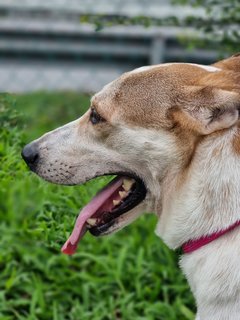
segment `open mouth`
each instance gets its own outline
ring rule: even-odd
[[[81,211],[77,219],[73,230],[70,236],[62,248],[62,252],[70,255],[75,253],[79,242],[86,232],[88,231],[95,236],[106,234],[111,226],[117,223],[119,217],[125,214],[143,201],[146,195],[147,191],[143,181],[139,178],[132,175],[127,175],[119,175],[115,178],[96,195]]]

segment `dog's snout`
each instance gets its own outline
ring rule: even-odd
[[[31,143],[27,145],[23,148],[23,149],[21,154],[23,158],[27,164],[31,169],[34,169],[34,167],[37,163],[39,158],[39,152],[37,147],[35,143]]]

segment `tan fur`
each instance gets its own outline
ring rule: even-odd
[[[233,139],[232,143],[233,145],[233,150],[239,157],[240,153],[240,134],[239,130],[240,130],[239,128],[238,131],[234,138]]]
[[[240,61],[239,56],[240,58],[240,53],[238,53],[229,58],[218,62],[214,64],[213,65],[220,68],[220,69],[233,71],[234,73],[239,72],[240,72]]]

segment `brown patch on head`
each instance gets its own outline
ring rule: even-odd
[[[101,91],[93,97],[92,102],[102,117],[104,117],[114,128],[120,124],[158,130],[163,129],[175,135],[179,141],[179,145],[194,152],[197,142],[202,135],[211,134],[218,130],[224,130],[235,124],[236,118],[236,111],[239,105],[240,84],[240,73],[234,71],[234,63],[236,63],[236,70],[240,64],[240,57],[234,57],[215,64],[216,67],[222,69],[215,72],[211,72],[207,69],[200,66],[180,63],[163,65],[149,68],[142,71],[125,73],[119,78],[108,85]]]
[[[169,118],[171,111],[177,108],[180,110],[196,106],[212,107],[214,89],[218,88],[223,90],[236,92],[240,93],[240,74],[228,70],[224,71],[210,72],[203,68],[196,65],[176,63],[177,64],[163,65],[150,68],[144,71],[126,73],[112,83],[108,85],[93,98],[93,104],[97,105],[99,112],[106,118],[115,123],[128,123],[131,125],[155,129],[164,128],[169,129],[174,125]],[[200,89],[193,94],[192,89],[193,87]]]
[[[126,73],[106,87],[93,98],[93,103],[98,105],[100,113],[108,115],[116,123],[122,122],[146,128],[171,128],[173,124],[168,118],[169,110],[178,104],[178,96],[181,90],[184,85],[194,85],[198,79],[207,72],[203,69],[192,65],[178,64],[164,66],[157,66],[143,72],[133,72]]]
[[[156,67],[143,72],[131,73],[127,73],[106,87],[99,93],[93,97],[92,104],[98,111],[100,115],[107,119],[115,127],[119,124],[158,130],[166,130],[176,138],[186,166],[189,164],[199,139],[188,123],[184,124],[184,115],[178,114],[182,121],[178,121],[174,116],[175,112],[180,109],[180,104],[184,104],[182,91],[185,86],[195,84],[197,78],[203,76],[207,71],[201,68],[192,65],[174,64],[173,65]]]

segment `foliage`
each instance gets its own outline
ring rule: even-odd
[[[33,92],[26,95],[20,95],[16,96],[18,110],[24,113],[25,133],[29,141],[36,138],[46,132],[53,129],[57,126],[63,125],[67,122],[79,117],[88,108],[89,104],[89,95],[85,94],[80,95],[76,93],[68,92],[61,93],[39,92]]]
[[[98,31],[105,27],[108,27],[114,25],[139,25],[147,27],[154,26],[170,26],[189,27],[197,31],[192,34],[193,38],[187,39],[185,36],[185,42],[187,40],[196,45],[211,45],[211,41],[219,48],[223,48],[219,51],[230,53],[240,51],[240,31],[239,27],[240,21],[240,0],[230,0],[226,1],[218,0],[172,0],[172,4],[180,6],[186,6],[186,5],[202,9],[202,14],[191,15],[181,19],[176,17],[175,15],[164,18],[159,18],[147,16],[136,16],[134,17],[118,15],[83,15],[80,19],[82,23],[93,23]]]
[[[60,248],[70,232],[79,208],[87,203],[100,187],[106,183],[106,179],[99,179],[89,182],[85,186],[67,187],[54,185],[43,181],[28,170],[20,156],[22,146],[32,138],[32,129],[36,136],[50,127],[58,125],[71,120],[88,106],[88,97],[71,93],[41,93],[19,96],[15,100],[7,95],[0,96],[1,121],[0,138],[1,143],[0,184],[0,215],[1,219],[0,230],[0,320],[26,320],[82,320],[86,319],[99,320],[116,319],[133,320],[174,320],[179,319],[188,320],[193,319],[193,300],[186,282],[177,266],[177,255],[165,247],[153,232],[156,221],[154,216],[144,216],[135,223],[116,234],[109,237],[97,238],[87,235],[83,239],[75,256],[69,257],[60,253]],[[20,117],[18,110],[25,114]],[[23,123],[28,123],[24,128]]]
[[[240,51],[240,32],[239,28],[240,18],[240,4],[239,0],[230,0],[226,1],[218,0],[173,0],[174,3],[180,5],[190,5],[196,8],[198,7],[205,9],[205,14],[200,17],[193,16],[187,17],[183,23],[185,25],[190,26],[202,31],[205,35],[205,40],[208,40],[218,44],[218,48],[222,48],[221,51],[224,52],[231,52],[229,53]]]

